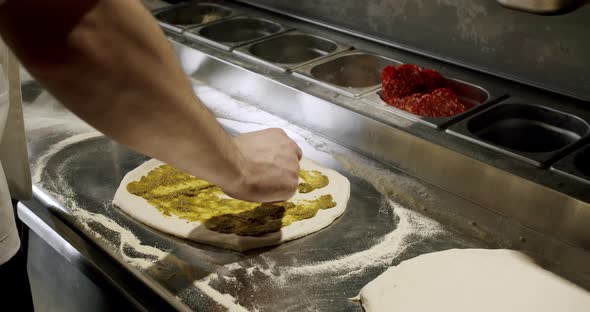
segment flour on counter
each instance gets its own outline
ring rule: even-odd
[[[248,310],[237,303],[237,299],[232,296],[228,294],[223,294],[213,288],[209,285],[210,277],[206,277],[206,278],[193,282],[193,285],[198,288],[217,302],[226,308],[231,312],[247,312]]]
[[[52,156],[71,145],[102,136],[98,131],[89,132],[76,134],[52,145],[38,159],[32,167],[33,182],[36,186],[59,189],[59,193],[46,189],[52,198],[53,204],[57,206],[65,205],[70,215],[76,219],[86,232],[114,247],[120,257],[132,267],[145,271],[158,267],[160,261],[175,257],[169,252],[144,244],[128,229],[122,226],[112,219],[104,215],[90,212],[82,207],[74,200],[75,196],[74,192],[63,178],[64,174],[58,175],[53,181],[43,181],[43,172]],[[236,299],[227,294],[223,294],[209,286],[207,280],[194,281],[194,286],[199,289],[221,305],[231,311],[248,311],[235,303]],[[119,237],[119,241],[116,245],[101,232],[93,228],[92,224],[98,224]],[[131,253],[142,255],[132,257]],[[129,253],[126,249],[134,251]]]
[[[168,254],[156,248],[144,245],[128,230],[124,228],[111,219],[103,215],[89,212],[79,207],[74,199],[74,191],[68,188],[68,183],[60,179],[64,175],[60,175],[51,181],[42,181],[42,175],[43,171],[51,157],[68,146],[93,138],[102,137],[101,133],[94,131],[90,132],[77,134],[63,140],[51,146],[33,165],[33,183],[38,186],[46,186],[50,184],[56,186],[60,189],[60,194],[55,193],[48,190],[57,201],[68,205],[68,210],[71,215],[79,220],[86,230],[100,238],[101,234],[89,227],[89,222],[95,222],[120,235],[120,243],[117,247],[125,261],[132,265],[146,270],[149,266],[168,255]],[[149,255],[149,259],[143,258],[133,258],[129,256],[123,250],[126,246],[130,247],[142,254]]]
[[[384,267],[391,265],[392,260],[407,248],[407,247],[423,238],[444,233],[445,229],[439,224],[435,222],[424,218],[418,217],[416,213],[400,206],[391,201],[389,201],[390,206],[395,212],[399,218],[397,228],[392,232],[388,234],[378,243],[369,249],[358,252],[339,259],[317,263],[310,265],[290,268],[285,272],[287,276],[294,275],[310,275],[319,273],[334,272],[343,272],[342,278],[346,278],[360,273],[369,267],[379,266]]]
[[[334,164],[344,170],[367,181],[386,197],[379,209],[385,210],[384,217],[393,218],[390,222],[398,224],[394,230],[384,235],[368,248],[330,260],[302,264],[282,265],[273,260],[272,256],[262,253],[256,258],[228,264],[203,278],[192,282],[193,286],[230,311],[244,311],[257,308],[258,302],[248,303],[248,299],[219,287],[217,283],[221,282],[242,287],[241,281],[236,272],[242,272],[246,278],[261,278],[270,284],[260,284],[252,283],[251,287],[256,287],[256,291],[262,291],[269,285],[278,288],[289,286],[292,281],[310,276],[315,274],[350,280],[369,269],[383,269],[391,265],[392,261],[413,245],[429,238],[447,235],[447,230],[441,225],[400,204],[397,200],[400,188],[414,192],[420,196],[428,196],[425,188],[411,178],[357,154],[322,137],[248,104],[236,100],[214,89],[204,86],[197,86],[195,90],[201,99],[217,115],[224,126],[245,131],[255,131],[270,127],[281,127],[301,146],[307,156],[321,163]],[[54,181],[43,181],[43,170],[53,155],[73,144],[102,136],[101,134],[74,121],[60,125],[58,117],[43,121],[62,127],[74,135],[52,145],[33,165],[33,180],[36,185],[42,187],[53,185],[60,194],[50,193],[61,204],[67,206],[70,214],[78,220],[85,230],[95,236],[112,243],[94,228],[92,224],[97,224],[120,236],[120,242],[115,246],[115,250],[128,264],[145,271],[171,255],[169,252],[145,245],[131,231],[105,215],[93,213],[81,207],[74,201],[75,195],[65,182],[58,179]],[[125,251],[129,248],[142,256],[134,257]],[[34,129],[42,129],[44,125],[36,125]],[[40,121],[44,118],[41,113],[38,119],[30,119]]]
[[[88,232],[93,233],[98,237],[101,238],[101,234],[98,232],[93,230],[89,225],[90,222],[95,222],[120,235],[120,243],[118,247],[119,254],[121,255],[126,262],[138,268],[146,270],[148,269],[156,263],[171,255],[170,254],[157,248],[142,244],[140,240],[127,229],[121,226],[113,220],[101,214],[92,213],[80,208],[71,209],[71,215],[78,219]],[[149,257],[130,257],[124,250],[125,246],[132,248],[136,251]]]
[[[41,183],[42,176],[43,170],[53,155],[70,145],[84,141],[90,139],[102,136],[102,134],[93,130],[92,132],[87,132],[74,135],[53,145],[40,157],[37,160],[32,167],[32,182],[37,185]]]
[[[245,278],[262,278],[278,289],[290,286],[293,281],[304,279],[311,276],[324,276],[335,281],[342,281],[354,279],[369,270],[378,269],[383,270],[392,265],[393,261],[413,246],[429,239],[451,235],[449,231],[440,224],[400,204],[399,200],[411,203],[414,197],[428,199],[429,195],[425,187],[415,180],[384,165],[364,157],[310,131],[292,124],[281,118],[239,101],[208,86],[196,86],[195,90],[203,102],[213,111],[224,126],[242,131],[256,131],[271,127],[281,128],[300,145],[305,155],[320,162],[338,164],[346,171],[369,182],[375,189],[386,198],[380,207],[384,216],[396,218],[397,223],[396,228],[367,249],[363,250],[331,260],[299,265],[278,265],[272,257],[261,254],[256,261],[250,260],[224,265],[225,275],[244,274]],[[240,281],[230,280],[220,273],[212,273],[203,280],[214,287],[213,282],[222,280],[226,284],[240,285]]]

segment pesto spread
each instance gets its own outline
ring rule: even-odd
[[[310,171],[300,170],[299,176],[303,179],[303,182],[298,185],[298,191],[301,193],[308,193],[316,189],[323,188],[329,184],[329,179],[319,171]]]
[[[132,182],[127,185],[127,192],[142,197],[163,214],[169,216],[174,215],[184,220],[201,222],[209,229],[218,232],[254,236],[277,231],[283,226],[287,226],[294,222],[314,217],[320,209],[327,209],[337,206],[331,195],[323,195],[311,200],[301,200],[294,202],[285,202],[270,204],[263,204],[243,201],[231,198],[224,194],[220,188],[168,165],[163,165],[154,169],[137,181]],[[298,186],[299,192],[304,193],[325,187],[329,182],[327,177],[318,171],[310,171],[300,170],[300,177],[305,181]]]

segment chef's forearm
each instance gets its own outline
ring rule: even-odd
[[[51,92],[71,110],[96,128],[120,142],[149,155],[177,165],[184,169],[217,183],[239,177],[240,158],[235,143],[194,95],[190,83],[184,74],[172,49],[154,20],[139,1],[125,0],[9,0],[0,10],[0,32],[28,69]]]

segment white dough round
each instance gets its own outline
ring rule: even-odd
[[[538,266],[527,256],[520,252],[507,250],[465,249],[455,249],[422,255],[390,268],[362,289],[360,295],[362,305],[367,312],[384,311],[414,311],[495,312],[501,311],[528,312],[551,312],[560,311],[577,312],[590,312],[590,295],[587,291],[568,281]]]
[[[274,245],[299,238],[320,230],[327,226],[344,213],[350,196],[350,184],[347,178],[335,171],[324,167],[310,160],[303,158],[300,163],[301,170],[316,170],[327,176],[330,182],[326,187],[304,194],[298,193],[289,201],[311,200],[330,193],[336,206],[329,209],[320,209],[313,218],[297,221],[283,228],[279,231],[259,236],[241,236],[233,234],[226,234],[208,230],[203,223],[181,219],[174,215],[167,217],[141,197],[127,192],[127,186],[130,182],[137,181],[154,169],[164,164],[154,159],[148,161],[128,173],[122,180],[113,200],[113,204],[120,208],[132,217],[146,224],[163,232],[202,243],[234,250],[241,251]]]

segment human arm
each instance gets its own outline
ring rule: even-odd
[[[17,55],[25,67],[55,96],[68,108],[97,129],[119,142],[147,155],[161,160],[220,186],[231,196],[242,199],[267,202],[287,199],[295,190],[297,184],[298,160],[301,156],[301,150],[281,130],[271,130],[233,138],[224,131],[213,116],[194,94],[190,82],[184,74],[176,56],[154,19],[139,1],[103,0],[8,0],[0,9],[0,34]]]

